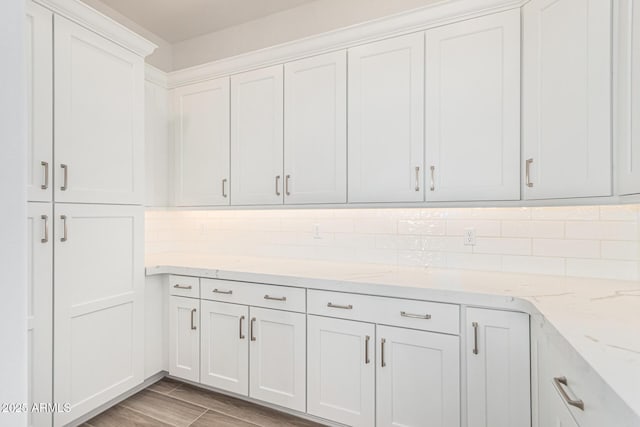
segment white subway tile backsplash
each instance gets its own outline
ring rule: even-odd
[[[543,238],[564,238],[565,230],[565,223],[558,221],[503,221],[502,224],[501,235],[504,237],[520,237]]]
[[[600,258],[600,242],[596,240],[571,240],[549,239],[533,239],[533,255],[551,257],[564,257],[587,258]]]
[[[595,206],[572,206],[570,207],[538,207],[532,208],[532,214],[531,218],[534,220],[561,220],[568,221],[591,220],[599,220],[599,207]]]
[[[640,260],[640,243],[637,241],[602,241],[601,255],[603,259],[624,260]]]
[[[607,278],[611,279],[630,280],[638,280],[638,262],[632,261],[627,261],[605,260],[600,259],[596,260],[588,260],[567,258],[566,263],[566,274],[570,276],[581,277]]]
[[[462,236],[465,229],[472,228],[476,230],[476,236],[484,236],[489,237],[496,236],[500,236],[500,221],[494,220],[491,221],[487,220],[475,220],[469,219],[467,220],[447,220],[446,225],[446,234],[450,236]]]
[[[441,220],[408,219],[403,219],[398,221],[398,234],[413,234],[435,236],[441,236],[446,234],[446,222]]]
[[[562,258],[527,256],[512,256],[506,255],[502,257],[502,269],[506,272],[535,274],[558,275],[565,275],[565,260]]]
[[[531,239],[511,238],[498,238],[478,237],[476,243],[476,244],[473,248],[473,253],[497,254],[516,255],[530,255],[532,251],[532,246]]]
[[[638,228],[635,222],[604,221],[594,222],[589,221],[585,222],[568,222],[566,225],[566,238],[571,239],[627,240],[631,241],[638,240]]]

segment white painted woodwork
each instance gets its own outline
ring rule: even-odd
[[[432,427],[460,427],[460,370],[459,337],[449,335],[378,325],[376,332],[376,393],[377,427],[394,426],[424,426],[426,421]],[[382,340],[384,340],[384,356],[382,352]]]
[[[295,311],[304,313],[306,310],[306,290],[302,288],[272,285],[251,283],[232,280],[228,280],[201,278],[201,292],[200,297],[203,299],[214,300],[224,302],[290,311]]]
[[[212,206],[229,204],[230,130],[230,110],[229,77],[223,77],[218,79],[179,88],[174,90],[172,96],[174,121],[176,206]]]
[[[54,124],[55,152],[55,201],[60,202],[138,204],[143,204],[144,193],[144,63],[142,58],[118,45],[56,14],[54,18],[54,56],[55,117]],[[67,190],[61,190],[63,183],[62,163],[68,166]]]
[[[250,381],[249,396],[256,399],[302,412],[306,411],[306,314],[251,307],[249,323],[250,351]]]
[[[247,396],[249,391],[249,338],[248,334],[249,316],[249,306],[202,300],[201,305],[200,383],[231,392]]]
[[[197,277],[177,275],[169,275],[169,295],[181,296],[185,297],[196,298],[200,298],[200,281],[202,280]]]
[[[283,203],[283,87],[283,65],[278,65],[231,76],[231,200],[234,205],[263,205]]]
[[[172,174],[171,169],[173,162],[173,141],[170,135],[169,94],[166,88],[152,81],[146,80],[145,85],[145,197],[144,206],[170,206],[172,202]]]
[[[347,102],[346,52],[345,50],[285,63],[284,68],[284,156],[285,204],[338,203],[346,203],[347,169],[347,118],[346,114]]]
[[[28,203],[27,210],[27,230],[28,234],[27,247],[28,264],[27,287],[27,315],[28,369],[27,373],[28,395],[27,403],[30,408],[35,403],[52,403],[53,380],[53,360],[52,356],[53,348],[53,305],[53,212],[51,203]],[[50,412],[34,412],[28,411],[28,426],[41,427],[52,425],[52,416]]]
[[[530,427],[531,423],[529,314],[522,313],[473,308],[466,308],[466,324],[467,427]],[[477,330],[477,354],[474,353]],[[473,328],[473,323],[477,323],[477,328]]]
[[[533,0],[523,6],[523,154],[522,158],[523,194],[524,199],[543,199],[610,195],[612,190],[611,167],[611,70],[612,0]],[[530,174],[531,187],[526,185],[526,159],[532,159]]]
[[[508,11],[431,29],[426,32],[425,81],[426,175],[426,201],[520,200],[520,9],[513,9]]]
[[[166,291],[168,279],[168,275],[161,275],[157,276],[145,276],[145,282],[144,299],[145,303],[144,318],[145,316],[144,333],[145,337],[144,348],[144,357],[145,361],[144,372],[144,378],[148,379],[169,369],[168,356],[169,342],[168,344],[169,306],[169,296]]]
[[[51,201],[53,184],[52,174],[53,168],[53,26],[53,15],[50,11],[31,1],[26,1],[26,42],[27,102],[27,197],[29,201]]]
[[[580,427],[571,414],[569,410],[564,403],[559,393],[554,390],[549,390],[549,395],[545,397],[548,399],[545,404],[548,411],[545,415],[544,422],[549,424],[544,424],[545,426],[556,427]]]
[[[375,425],[375,324],[308,315],[307,343],[308,349],[307,412],[312,415],[354,427],[367,427]]]
[[[200,299],[175,296],[169,297],[169,373],[173,376],[196,382],[200,380]]]
[[[424,200],[424,33],[417,33],[358,46],[348,50],[348,202],[407,202]]]
[[[55,426],[63,425],[104,404],[142,382],[144,366],[144,311],[143,208],[136,206],[57,204],[54,210],[54,219],[51,225],[55,228],[54,241],[55,258],[54,279],[55,286],[54,299],[54,396],[57,402],[69,402],[72,412],[59,412],[54,415]],[[66,215],[66,233],[62,217]]]

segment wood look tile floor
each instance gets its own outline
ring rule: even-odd
[[[199,427],[320,427],[320,424],[248,402],[221,394],[199,388],[168,378],[164,378],[88,421],[81,426],[88,427],[163,427],[167,426],[182,427],[192,426]]]

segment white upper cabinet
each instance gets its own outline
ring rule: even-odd
[[[29,201],[52,201],[52,196],[53,122],[53,52],[52,48],[53,36],[53,14],[48,10],[30,1],[26,1],[26,33],[25,42],[26,53],[28,122],[27,135],[27,175],[28,191],[27,196]]]
[[[529,314],[474,308],[467,308],[466,348],[467,382],[467,427],[531,427],[530,392],[530,355]]]
[[[401,202],[424,201],[424,165],[424,33],[416,33],[355,47],[348,50],[348,141],[348,186],[349,202]]]
[[[514,9],[509,11],[435,28],[426,32],[426,98],[426,200],[433,201],[519,200],[520,193],[520,9]]]
[[[54,19],[55,35],[54,40],[55,132],[55,200],[59,202],[140,204],[144,197],[144,59],[132,52],[66,19],[56,15]]]
[[[338,51],[285,64],[284,100],[285,110],[284,146],[285,204],[332,203],[346,203],[346,197],[347,146],[346,135],[346,51]]]
[[[231,76],[231,197],[233,205],[254,205],[283,204],[283,175],[283,66],[279,65]]]
[[[229,205],[229,166],[230,132],[229,77],[218,79],[175,89],[173,95],[173,105],[175,142],[176,206]]]
[[[524,199],[537,199],[598,196],[611,195],[611,72],[612,0],[532,0],[523,7],[523,155],[522,162]]]

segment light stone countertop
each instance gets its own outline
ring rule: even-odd
[[[625,403],[640,417],[640,282],[539,275],[499,273],[368,264],[358,264],[272,258],[206,256],[182,253],[146,256],[146,275],[174,274],[242,281],[404,298],[420,299],[527,312],[533,316],[543,316],[568,342]]]

